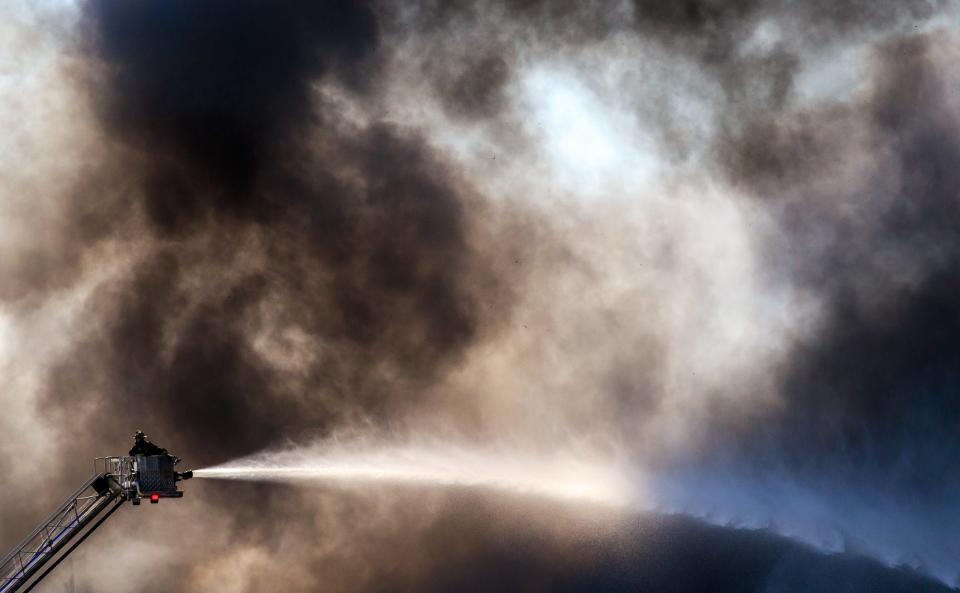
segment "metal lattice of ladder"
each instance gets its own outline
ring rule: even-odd
[[[123,502],[120,492],[110,488],[105,474],[97,474],[92,477],[72,495],[0,562],[0,593],[12,593],[18,590],[50,560],[58,554],[74,536],[87,528],[102,511],[114,504],[114,509]]]

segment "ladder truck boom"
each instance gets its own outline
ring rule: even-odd
[[[149,442],[142,433],[138,432],[130,456],[101,457],[94,460],[94,474],[0,561],[0,593],[26,593],[30,591],[127,501],[138,506],[144,497],[155,505],[162,498],[179,498],[184,495],[177,487],[178,482],[192,477],[192,472],[178,472],[173,468],[181,460]]]

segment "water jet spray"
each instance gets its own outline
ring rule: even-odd
[[[628,479],[627,473],[614,465],[593,458],[570,455],[532,456],[451,445],[435,446],[420,444],[389,445],[380,447],[359,446],[349,447],[339,444],[265,453],[194,471],[196,478],[283,482],[392,483],[446,487],[466,487],[626,508],[638,504],[639,493],[634,480]]]

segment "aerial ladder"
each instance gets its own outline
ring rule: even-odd
[[[178,472],[174,469],[180,459],[148,441],[143,433],[138,430],[130,456],[101,457],[94,459],[94,474],[0,561],[0,593],[28,593],[48,575],[71,553],[127,501],[138,506],[145,497],[154,505],[162,498],[179,498],[184,495],[177,487],[178,482],[192,477],[192,471]]]

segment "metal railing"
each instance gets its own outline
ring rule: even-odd
[[[115,485],[128,494],[127,499],[130,493],[135,493],[137,489],[136,481],[137,463],[136,458],[128,456],[108,456],[94,458],[94,475],[100,475],[110,479],[115,483]]]

